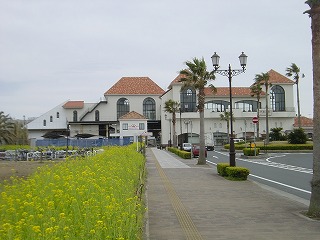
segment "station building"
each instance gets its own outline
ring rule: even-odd
[[[133,142],[137,136],[144,134],[154,139],[159,143],[166,144],[173,141],[173,136],[177,136],[177,142],[191,142],[195,144],[199,142],[199,113],[197,109],[197,91],[191,87],[183,88],[183,84],[179,81],[182,76],[178,75],[170,84],[165,91],[148,77],[123,77],[114,84],[111,88],[104,92],[103,99],[95,103],[87,103],[81,100],[68,100],[56,106],[31,122],[27,124],[29,138],[33,140],[47,138],[53,138],[66,135],[77,138],[91,137],[96,138],[130,138]],[[266,134],[266,100],[268,97],[269,107],[268,114],[269,129],[281,127],[284,133],[293,130],[296,113],[294,105],[294,81],[273,70],[269,70],[269,77],[270,87],[267,95],[262,84],[263,91],[258,104],[257,98],[251,94],[250,86],[238,87],[232,87],[232,104],[234,120],[233,127],[235,138],[252,139],[256,128],[251,119],[257,116],[258,106],[259,104],[259,137],[264,138]],[[217,92],[213,92],[208,86],[205,90],[205,137],[207,141],[212,141],[217,145],[225,143],[228,139],[227,121],[222,120],[221,114],[230,110],[229,93],[229,87],[217,87]],[[174,130],[172,123],[172,114],[165,111],[164,107],[169,98],[180,103],[180,111],[176,113],[176,122]]]

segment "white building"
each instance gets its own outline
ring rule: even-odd
[[[179,82],[183,75],[178,75],[171,83],[167,92],[161,97],[162,101],[162,115],[161,119],[164,120],[166,114],[168,121],[162,121],[162,143],[166,143],[173,138],[174,130],[178,139],[182,132],[182,141],[185,142],[199,143],[199,114],[197,111],[197,92],[191,87],[182,89],[183,83]],[[266,134],[266,97],[269,98],[269,112],[268,117],[269,121],[269,129],[281,127],[284,131],[293,129],[293,125],[295,116],[293,89],[294,82],[286,77],[270,69],[269,74],[270,92],[266,96],[264,86],[262,86],[263,93],[260,99],[260,103],[259,135],[263,138]],[[213,139],[216,145],[226,142],[228,138],[227,127],[227,122],[221,119],[220,115],[229,110],[230,104],[228,87],[218,87],[215,95],[208,86],[205,90],[205,110],[204,114],[205,118],[205,137],[209,139]],[[257,116],[257,98],[251,96],[251,92],[250,87],[232,87],[232,104],[234,120],[233,125],[234,134],[235,138],[253,138],[256,125],[252,122],[252,118]],[[164,113],[164,102],[171,99],[179,102],[181,107],[181,115],[177,112],[176,126],[175,130],[168,125],[172,117],[168,113]]]
[[[141,132],[154,137],[164,144],[173,139],[173,131],[176,131],[176,135],[185,142],[199,143],[199,114],[197,110],[197,92],[191,88],[180,89],[184,85],[179,81],[182,75],[178,75],[171,83],[166,92],[148,77],[123,77],[104,93],[104,100],[96,103],[86,103],[82,101],[67,101],[50,110],[27,125],[30,139],[41,139],[45,136],[58,137],[70,132],[69,136],[76,137],[93,136],[99,138],[133,138]],[[265,104],[267,96],[269,100],[269,129],[279,127],[283,128],[283,131],[292,131],[295,115],[293,88],[294,82],[273,70],[269,70],[270,91],[268,95],[262,93],[260,101],[260,117],[259,121],[260,131],[260,137],[265,137],[266,129],[266,111]],[[229,87],[218,87],[215,95],[208,86],[205,90],[205,132],[206,138],[215,140],[215,144],[222,144],[228,137],[226,121],[221,120],[220,115],[229,110]],[[252,118],[257,116],[257,99],[251,96],[250,86],[246,87],[232,87],[232,94],[233,98],[232,103],[234,119],[233,126],[235,138],[252,138],[254,133],[254,126]],[[179,102],[181,107],[181,113],[177,113],[176,129],[172,129],[171,114],[164,111],[165,102],[170,99]]]
[[[83,101],[67,101],[52,109],[34,120],[27,125],[30,139],[42,139],[46,137],[54,138],[62,136],[67,136],[69,131],[69,136],[81,138],[91,136],[98,138],[133,138],[138,132],[132,130],[140,130],[150,136],[159,137],[161,129],[160,120],[161,115],[160,110],[161,102],[160,96],[165,92],[157,84],[147,77],[123,77],[104,93],[104,100],[97,103],[86,103]],[[138,129],[133,129],[133,120]],[[130,114],[123,118],[122,117],[131,112],[135,114]],[[137,117],[139,115],[146,117],[145,118]],[[127,130],[124,126],[128,126]]]

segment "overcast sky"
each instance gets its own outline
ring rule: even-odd
[[[309,16],[303,13],[309,7],[301,0],[145,0],[0,0],[0,110],[14,118],[20,119],[40,116],[66,100],[83,100],[87,102],[97,102],[109,88],[123,76],[148,76],[166,91],[169,84],[185,66],[184,62],[195,57],[199,58],[204,57],[210,71],[212,67],[210,56],[215,52],[219,53],[221,69],[227,68],[229,63],[235,69],[240,68],[238,58],[243,50],[248,56],[247,72],[233,78],[233,86],[251,86],[255,75],[272,69],[284,75],[292,62],[297,63],[305,77],[299,83],[300,91],[301,114],[307,117],[312,117],[313,109],[312,82],[311,33]],[[228,86],[228,78],[218,75],[216,80],[211,83],[216,86]]]

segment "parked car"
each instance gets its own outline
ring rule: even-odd
[[[183,146],[182,147],[184,151],[186,151],[191,152],[192,144],[190,143],[183,143]]]
[[[193,145],[193,151],[192,152],[194,157],[198,157],[199,155],[200,150],[200,146],[199,145],[195,145],[194,147]],[[205,147],[205,157],[207,157],[207,150]]]

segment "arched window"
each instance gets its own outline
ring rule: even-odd
[[[129,100],[125,98],[120,98],[117,102],[117,118],[119,118],[125,114],[129,112],[130,108]]]
[[[73,121],[76,122],[77,120],[77,115],[78,115],[76,110],[74,110],[73,113]]]
[[[156,118],[156,107],[155,100],[149,97],[145,99],[144,98],[143,105],[143,115],[147,118],[151,120],[155,120]]]
[[[189,88],[182,88],[180,94],[180,100],[181,110],[184,112],[193,112],[197,111],[196,106],[196,92],[193,88],[187,87]]]
[[[99,121],[100,115],[99,117],[100,113],[99,115],[99,110],[96,110],[95,113],[95,121]]]
[[[43,120],[43,126],[46,126],[46,120]]]
[[[56,113],[56,118],[59,118],[59,112]]]
[[[209,101],[205,103],[204,108],[212,111],[213,112],[222,112],[227,111],[225,110],[229,108],[229,102],[221,100],[212,100],[214,101]]]
[[[54,117],[50,116],[50,122],[53,122],[53,118]]]
[[[270,91],[270,98],[271,102],[272,110],[276,112],[279,111],[285,111],[285,93],[284,89],[280,86],[278,85],[276,85],[272,87]]]
[[[239,101],[235,103],[235,107],[236,109],[240,109],[244,111],[245,112],[257,112],[258,102],[254,100],[241,100],[243,101]]]

